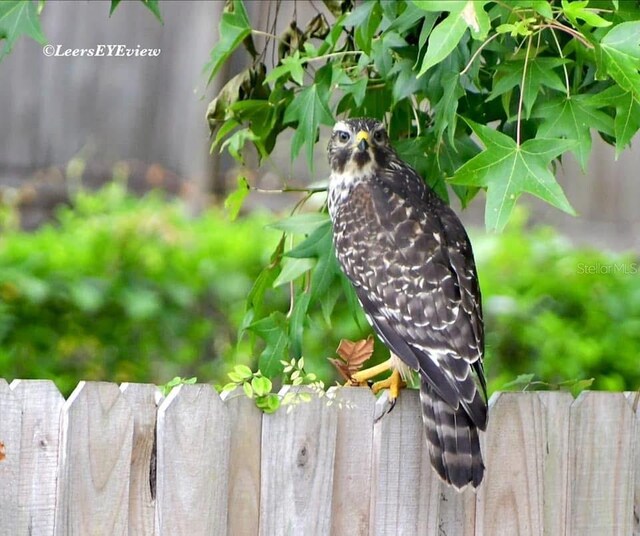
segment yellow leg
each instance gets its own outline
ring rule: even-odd
[[[405,382],[402,379],[400,373],[397,369],[394,369],[391,375],[387,379],[374,383],[372,387],[372,391],[376,394],[383,389],[389,388],[389,397],[390,401],[395,402],[398,396],[400,389],[406,386]]]
[[[389,359],[384,362],[374,366],[367,369],[362,370],[352,375],[352,381],[357,384],[365,384],[369,380],[382,373],[390,370],[393,360]]]

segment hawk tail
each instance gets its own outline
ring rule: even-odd
[[[482,480],[484,472],[484,466],[480,449],[478,429],[462,406],[454,409],[438,395],[425,379],[421,379],[420,399],[431,463],[438,475],[446,482],[461,490],[469,484],[474,488],[478,487]]]

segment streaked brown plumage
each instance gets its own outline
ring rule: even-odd
[[[328,149],[332,172],[329,187],[329,210],[333,224],[336,255],[343,271],[352,283],[371,325],[393,354],[421,376],[420,396],[428,446],[433,467],[443,479],[459,489],[469,484],[476,488],[483,478],[484,468],[479,445],[478,429],[485,430],[487,422],[486,387],[482,363],[484,340],[480,290],[470,241],[458,217],[391,148],[383,124],[373,119],[353,119],[338,122],[334,128]]]

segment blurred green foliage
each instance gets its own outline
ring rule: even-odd
[[[95,194],[78,194],[74,208],[59,209],[57,222],[29,234],[15,229],[12,218],[3,218],[5,227],[0,238],[0,378],[52,378],[67,395],[81,379],[165,383],[175,376],[197,376],[199,381],[227,383],[226,373],[240,362],[255,369],[262,341],[248,332],[238,340],[239,329],[250,322],[245,301],[259,273],[265,267],[281,233],[268,225],[275,218],[257,213],[231,222],[225,213],[214,208],[192,219],[179,201],[167,201],[158,193],[135,199],[114,183]],[[536,380],[553,382],[594,377],[593,389],[623,390],[640,388],[640,259],[575,248],[551,228],[527,229],[522,215],[502,234],[472,233],[484,298],[487,333],[486,367],[491,390],[497,390],[520,374],[533,373]],[[341,338],[363,339],[370,331],[362,316],[356,322],[338,284],[329,290],[337,296],[329,319],[320,308],[311,310],[302,345],[307,370],[329,385],[338,377],[326,358],[332,355]],[[263,307],[286,314],[289,307],[288,284],[267,290]],[[374,359],[381,359],[386,351],[378,342]]]
[[[70,392],[80,379],[163,383],[175,376],[196,376],[203,381],[224,376],[237,352],[248,357],[251,350],[246,342],[236,348],[236,330],[243,317],[246,296],[279,236],[265,228],[268,219],[258,215],[232,222],[220,211],[212,210],[197,218],[189,218],[182,203],[164,200],[159,193],[136,199],[115,183],[96,194],[78,194],[74,208],[60,208],[56,222],[30,234],[6,227],[0,239],[0,378],[52,378],[64,393]]]
[[[549,227],[541,227],[526,231],[523,217],[522,212],[503,234],[485,234],[472,237],[484,299],[484,314],[487,333],[486,363],[491,391],[499,389],[520,374],[533,373],[535,379],[554,384],[568,380],[595,378],[590,389],[611,390],[632,390],[640,388],[640,257],[632,254],[620,255],[572,246],[568,240]]]

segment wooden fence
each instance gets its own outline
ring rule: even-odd
[[[292,411],[263,415],[246,396],[231,396],[223,401],[209,385],[187,385],[177,388],[163,401],[154,385],[81,382],[66,402],[52,382],[15,380],[11,385],[0,379],[0,535],[122,535],[326,535],[526,535],[627,536],[640,533],[640,431],[637,393],[584,392],[575,402],[568,393],[497,393],[491,400],[489,429],[482,439],[487,472],[478,493],[468,490],[460,495],[440,482],[429,466],[416,392],[403,392],[395,409],[374,424],[376,401],[366,388],[340,388],[337,398],[350,407],[328,406],[325,398],[299,404]]]

